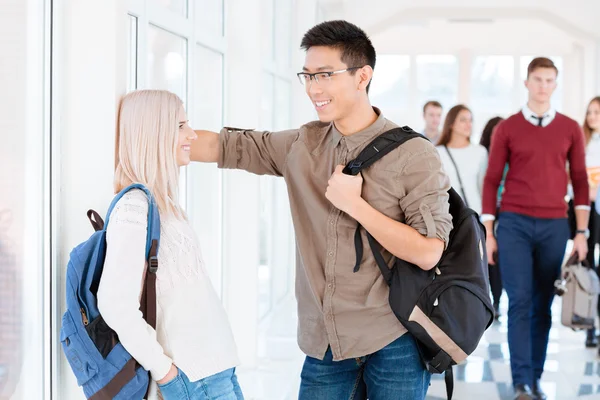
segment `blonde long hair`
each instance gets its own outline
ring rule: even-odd
[[[178,194],[179,186],[179,169],[176,159],[178,139],[179,113],[183,103],[178,96],[170,92],[162,90],[138,90],[125,95],[120,102],[118,112],[115,146],[115,165],[114,188],[115,194],[132,183],[140,183],[146,186],[154,195],[160,215],[171,215],[181,219],[186,217],[179,204]]]
[[[586,145],[590,142],[592,136],[593,130],[590,125],[589,126],[587,119],[588,113],[590,106],[594,103],[598,103],[596,104],[600,105],[600,96],[595,96],[589,103],[587,108],[586,109],[586,114],[584,120],[583,126],[582,127],[584,134]]]

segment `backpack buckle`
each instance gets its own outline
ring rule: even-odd
[[[347,175],[353,175],[353,176],[358,174],[363,163],[362,161],[352,160],[343,170],[342,172]]]
[[[158,261],[157,256],[151,256],[149,260],[149,271],[152,273],[156,273],[158,268]]]

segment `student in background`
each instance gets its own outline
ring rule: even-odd
[[[595,210],[595,200],[597,195],[600,182],[600,95],[592,99],[588,105],[583,128],[586,146],[586,166],[590,188],[589,193],[590,202],[592,202],[588,227],[589,231],[587,260],[590,266],[596,269],[600,277],[600,270],[595,257],[595,245],[600,242],[600,216]],[[587,331],[586,347],[593,348],[598,346],[595,327]],[[600,301],[598,307],[598,314],[600,318]]]
[[[425,124],[422,134],[430,140],[434,145],[438,140],[440,135],[439,128],[441,122],[442,110],[443,112],[442,106],[438,101],[432,100],[424,104],[423,111],[423,117]]]
[[[493,255],[495,264],[488,263],[490,286],[491,288],[496,319],[498,319],[500,315],[499,307],[501,295],[503,290],[500,268],[498,264],[497,253]],[[504,119],[500,117],[494,117],[488,121],[483,130],[480,140],[480,145],[484,147],[487,151],[489,153],[492,135],[497,124]],[[508,166],[506,166],[504,171],[503,178],[498,189],[497,206],[497,210],[499,210],[500,202],[504,186],[504,179],[508,170]],[[494,225],[494,230],[495,232],[496,225]]]
[[[559,276],[569,234],[565,196],[569,178],[566,167],[568,161],[570,177],[573,186],[577,227],[573,250],[582,261],[588,253],[586,235],[589,212],[589,189],[585,165],[585,149],[583,133],[578,123],[551,107],[550,97],[556,88],[557,69],[551,59],[540,57],[529,63],[525,85],[528,91],[528,103],[517,113],[498,124],[493,135],[489,164],[484,185],[482,221],[487,229],[488,262],[493,263],[493,255],[497,250],[502,270],[503,284],[509,299],[508,320],[508,341],[515,400],[546,399],[540,383],[544,368],[552,320],[551,307],[555,293],[554,283]],[[498,191],[507,162],[509,166],[498,219],[497,242],[492,233],[497,207]]]
[[[445,170],[449,177],[452,185],[461,196],[468,206],[480,214],[481,212],[483,181],[487,167],[488,155],[484,147],[470,141],[472,130],[472,113],[465,105],[456,105],[447,114],[437,148]]]

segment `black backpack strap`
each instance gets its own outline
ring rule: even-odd
[[[445,372],[445,382],[446,386],[447,400],[452,400],[453,390],[454,387],[453,370],[451,365]]]
[[[428,140],[424,136],[416,132],[406,125],[405,127],[392,129],[382,134],[369,143],[360,153],[356,158],[348,163],[342,172],[349,175],[356,175],[363,169],[368,167],[407,141],[416,137],[419,137]]]
[[[356,158],[348,163],[342,173],[349,175],[356,175],[407,141],[411,139],[419,137],[428,140],[426,137],[416,132],[408,126],[403,126],[405,127],[392,129],[382,134],[369,143],[360,153]],[[356,260],[354,271],[358,273],[363,256],[363,244],[360,232],[361,225],[358,224],[355,234],[354,243],[355,241]],[[383,263],[377,262],[381,270],[389,272],[389,269],[383,260],[383,256],[379,255]],[[384,278],[389,282],[389,280],[384,274]]]
[[[456,163],[450,151],[446,145],[444,145],[444,147],[453,165],[456,172],[457,176],[460,186],[462,194],[463,200],[466,206],[469,207],[467,199],[465,189],[464,191],[464,187],[460,174],[460,172]]]
[[[373,236],[367,231],[367,238],[371,249],[377,264],[381,272],[383,277],[388,285],[392,284],[391,283],[392,277],[392,273],[389,267],[386,263],[382,255],[380,250],[377,246],[377,243]],[[360,224],[356,231],[359,232]]]

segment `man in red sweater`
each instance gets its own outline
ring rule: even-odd
[[[498,252],[504,286],[509,299],[508,322],[508,340],[513,384],[517,400],[546,398],[539,385],[545,361],[551,320],[551,306],[554,295],[554,283],[559,277],[566,244],[570,235],[565,198],[568,183],[567,161],[574,193],[578,234],[574,239],[574,249],[582,260],[586,257],[589,209],[588,183],[585,165],[584,133],[575,121],[557,112],[551,107],[550,98],[556,87],[557,68],[549,58],[536,58],[529,64],[526,84],[529,94],[528,103],[522,110],[499,124],[493,136],[488,168],[484,183],[482,221],[487,229],[487,249],[489,263],[493,264],[493,254]],[[507,162],[509,167],[501,203],[496,241],[493,234],[493,225],[498,188]]]

